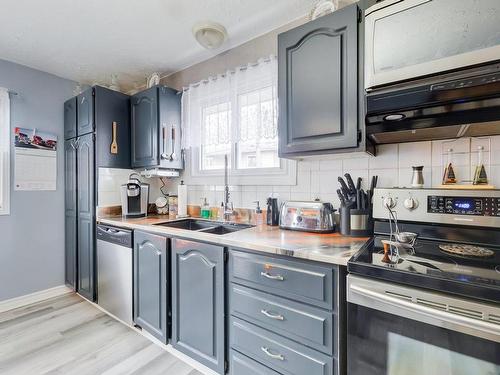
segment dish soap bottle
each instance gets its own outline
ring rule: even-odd
[[[209,219],[210,217],[210,207],[207,201],[207,197],[203,198],[202,197],[203,203],[201,207],[201,217],[204,218]]]
[[[447,150],[447,162],[446,164],[442,182],[443,185],[454,184],[457,182],[455,173],[453,168],[452,161],[452,156],[453,148],[452,150],[451,148]]]
[[[479,185],[488,184],[488,179],[486,171],[484,164],[483,155],[484,147],[482,146],[478,146],[478,162],[476,167],[475,170],[473,182],[473,185]]]
[[[255,217],[254,221],[255,225],[259,226],[264,224],[264,219],[262,210],[260,207],[260,203],[259,201],[255,201],[256,205],[254,217]]]

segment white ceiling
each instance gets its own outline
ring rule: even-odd
[[[177,71],[281,26],[310,12],[317,0],[117,0],[2,0],[0,15],[0,58],[18,63],[83,83],[91,84],[95,82],[109,84],[111,74],[118,74],[118,80],[123,89],[131,89],[145,82],[145,77],[156,70],[164,74]],[[197,44],[191,33],[191,28],[195,23],[204,20],[219,22],[226,27],[229,37],[225,45],[215,52],[205,50]]]

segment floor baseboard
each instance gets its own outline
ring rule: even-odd
[[[59,286],[39,291],[29,294],[2,301],[0,301],[0,313],[4,312],[48,299],[69,293],[73,293],[73,290],[65,285],[61,285]]]

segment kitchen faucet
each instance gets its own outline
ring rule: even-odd
[[[224,208],[224,221],[230,221],[231,216],[235,215],[234,207],[232,202],[230,202],[230,194],[228,182],[228,158],[227,153],[224,157],[224,182],[225,186],[224,191],[224,200],[223,204]]]

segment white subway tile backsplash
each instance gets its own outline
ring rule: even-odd
[[[321,160],[319,163],[319,167],[320,171],[342,170],[342,160]]]
[[[369,164],[369,169],[393,169],[398,168],[398,144],[393,144],[389,145],[381,145],[377,147],[377,156],[375,157],[372,156],[368,158]]]
[[[399,184],[399,171],[396,167],[391,169],[369,169],[369,179],[368,183],[371,183],[372,176],[378,176],[378,186],[383,187],[397,187]],[[369,185],[368,188],[369,190]]]
[[[312,200],[316,198],[332,202],[336,208],[339,204],[336,192],[339,186],[337,179],[348,171],[356,182],[357,177],[363,177],[362,189],[368,190],[372,175],[379,175],[378,187],[411,187],[412,166],[424,165],[424,175],[425,187],[440,186],[446,155],[442,158],[448,148],[453,148],[454,152],[453,162],[455,166],[455,170],[460,181],[471,179],[473,168],[477,158],[477,145],[484,145],[486,150],[493,150],[484,154],[491,183],[500,186],[500,136],[473,139],[466,138],[453,140],[411,143],[378,146],[377,157],[365,157],[345,155],[341,156],[336,155],[320,160],[303,160],[297,162],[297,184],[289,186],[264,186],[260,185],[244,186],[231,186],[231,199],[236,207],[240,206],[251,208],[255,207],[254,201],[259,200],[262,207],[265,208],[267,199],[271,194],[281,200]],[[201,197],[207,196],[211,205],[219,205],[223,198],[223,186],[206,185],[188,189],[188,201],[198,205]]]
[[[432,166],[432,146],[430,141],[425,142],[405,143],[399,144],[399,168],[401,168],[424,165],[425,166]]]
[[[344,173],[350,173],[356,170],[367,170],[369,167],[369,157],[367,156],[365,157],[347,158],[342,161],[343,169]]]

